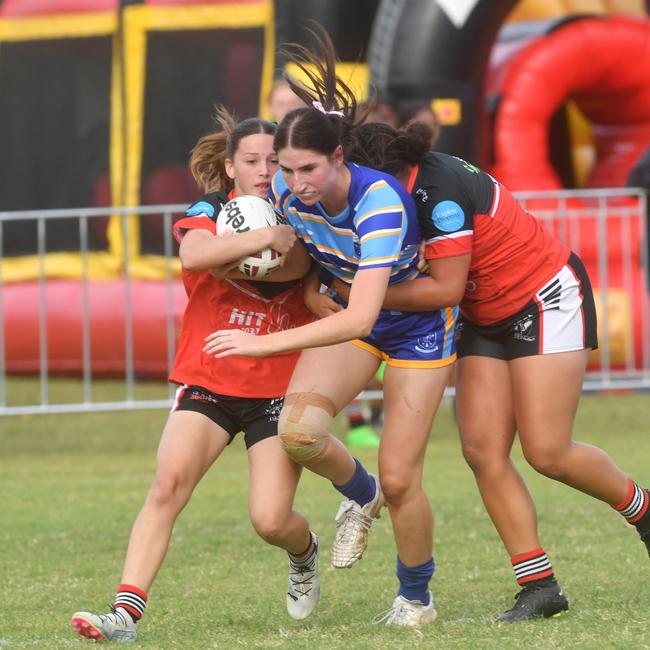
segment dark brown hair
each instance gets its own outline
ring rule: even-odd
[[[259,134],[275,135],[277,127],[274,123],[258,118],[249,118],[237,123],[234,118],[225,107],[220,105],[215,107],[215,121],[219,129],[200,138],[197,143],[191,151],[190,166],[191,172],[197,183],[205,193],[213,192],[222,189],[230,190],[233,186],[233,180],[227,176],[224,164],[226,159],[232,160],[238,149],[242,139],[250,135]]]
[[[398,129],[380,122],[375,122],[358,125],[352,132],[351,138],[346,155],[347,159],[353,162],[395,175],[399,174],[407,167],[417,164],[431,149],[430,145],[434,137],[434,133],[429,125],[418,121],[412,121]]]
[[[287,44],[283,50],[289,61],[297,65],[308,80],[307,84],[287,76],[287,80],[294,93],[307,104],[307,108],[299,108],[287,114],[281,122],[275,136],[274,145],[277,152],[288,146],[315,151],[325,155],[331,155],[340,144],[345,152],[350,138],[350,133],[357,118],[357,101],[352,90],[336,75],[336,54],[331,40],[327,32],[318,23],[313,23],[314,28],[307,30],[316,42],[315,52],[299,44]]]

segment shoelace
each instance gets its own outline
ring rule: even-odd
[[[353,504],[348,510],[346,510],[340,521],[336,521],[338,530],[336,537],[337,542],[345,544],[349,542],[356,534],[360,528],[371,529],[374,519],[363,513],[359,508],[355,508]]]
[[[305,596],[309,594],[313,587],[312,583],[316,570],[316,552],[315,550],[312,559],[305,564],[297,565],[290,559],[290,570],[289,579],[293,590],[300,595]]]
[[[116,607],[112,604],[108,604],[112,614],[102,615],[98,616],[103,623],[105,619],[106,620],[110,620],[110,617],[115,617],[113,618],[118,620],[111,621],[115,624],[120,624],[124,626],[124,627],[128,627],[129,622],[127,620],[125,616],[122,612],[118,612]]]
[[[372,621],[373,624],[385,623],[398,623],[402,621],[408,620],[409,616],[417,611],[417,606],[405,600],[400,599],[397,603],[387,610],[377,615]]]

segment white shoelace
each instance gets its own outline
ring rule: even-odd
[[[388,624],[400,624],[409,620],[412,615],[417,613],[420,606],[413,604],[406,600],[400,599],[389,609],[379,614],[373,619],[372,624],[378,624],[384,622]]]
[[[350,501],[350,507],[345,509],[343,513],[336,521],[338,531],[336,537],[337,543],[347,544],[355,537],[361,528],[363,528],[369,531],[373,525],[374,519],[361,511],[359,506],[354,502]]]

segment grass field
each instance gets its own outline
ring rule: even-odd
[[[433,584],[439,615],[438,623],[424,629],[398,629],[370,624],[374,615],[390,606],[396,589],[394,547],[389,519],[384,515],[373,532],[366,556],[352,570],[331,570],[328,558],[339,496],[324,480],[306,473],[299,489],[297,507],[308,515],[322,542],[322,599],[316,612],[304,622],[291,621],[285,611],[286,555],[258,540],[247,519],[247,466],[242,442],[234,443],[208,474],[177,523],[168,557],[151,592],[136,648],[363,648],[382,649],[411,648],[650,648],[650,561],[634,530],[605,505],[533,473],[514,453],[537,503],[543,543],[570,598],[572,610],[560,619],[505,626],[494,625],[494,617],[511,604],[516,587],[507,557],[479,499],[472,477],[462,459],[449,403],[442,407],[429,444],[425,483],[436,514],[436,574]],[[155,451],[165,415],[164,411],[0,418],[0,647],[80,648],[89,643],[76,638],[69,623],[72,612],[82,609],[105,611],[118,580],[129,531],[153,475]],[[581,403],[575,438],[603,446],[628,473],[647,484],[650,480],[650,397],[646,395],[586,396]],[[373,470],[376,466],[375,453],[361,450],[359,457]]]

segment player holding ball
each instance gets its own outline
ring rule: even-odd
[[[267,200],[271,178],[279,166],[272,142],[277,125],[254,117],[237,124],[224,108],[216,110],[220,131],[202,137],[192,151],[191,172],[206,193],[174,227],[188,300],[171,379],[179,388],[158,448],[156,477],[132,530],[121,579],[111,612],[103,616],[81,611],[72,616],[72,624],[79,636],[100,641],[133,642],[148,599],[148,593],[166,554],[175,520],[191,496],[196,485],[238,432],[243,431],[250,464],[249,509],[253,527],[266,542],[286,550],[289,556],[289,584],[286,599],[289,616],[301,620],[310,614],[319,600],[318,541],[304,516],[292,509],[301,467],[289,458],[278,443],[277,426],[285,391],[300,353],[262,359],[235,357],[220,360],[201,352],[205,337],[217,327],[239,327],[250,333],[264,334],[305,324],[313,319],[304,305],[301,278],[308,271],[308,258],[301,246],[293,246],[296,238],[292,227],[282,225],[239,232],[230,236],[216,236],[217,220],[223,206],[242,194]],[[251,282],[250,275],[233,269],[247,261],[259,265],[261,259],[253,256],[267,248],[283,256],[283,265],[267,275],[265,267]]]

